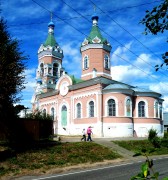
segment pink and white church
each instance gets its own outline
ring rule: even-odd
[[[46,114],[50,114],[53,118],[53,124],[54,134],[65,135],[81,135],[82,129],[91,126],[94,133],[94,137],[134,137],[132,136],[143,137],[148,136],[148,131],[152,128],[157,130],[159,136],[163,136],[162,106],[163,100],[159,93],[133,86],[120,82],[114,80],[111,75],[111,68],[110,55],[112,47],[106,39],[102,35],[98,26],[98,15],[92,15],[92,27],[89,35],[85,38],[80,47],[81,57],[81,68],[82,70],[80,79],[66,73],[62,65],[64,54],[63,56],[63,51],[55,39],[54,30],[55,24],[51,21],[48,25],[48,36],[45,42],[40,47],[38,51],[38,67],[36,71],[36,85],[34,94],[32,98],[32,107],[33,111],[39,110]]]

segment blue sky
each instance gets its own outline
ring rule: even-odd
[[[161,2],[161,0],[119,0],[82,0],[78,1],[66,0],[7,0],[1,0],[1,7],[2,11],[1,15],[6,19],[9,28],[8,30],[12,36],[20,41],[21,50],[25,52],[30,58],[27,64],[27,70],[25,71],[26,79],[26,89],[22,90],[23,100],[19,103],[31,108],[31,98],[33,94],[35,83],[35,73],[38,63],[37,51],[40,46],[47,38],[48,28],[47,26],[50,21],[50,12],[53,12],[53,21],[55,24],[55,36],[56,40],[64,52],[63,66],[69,74],[73,74],[77,77],[80,77],[81,73],[81,61],[80,46],[85,37],[89,34],[92,24],[91,17],[94,12],[94,7],[96,7],[96,12],[99,17],[99,27],[104,37],[109,41],[112,46],[111,57],[111,61],[112,79],[120,81],[132,85],[150,89],[157,92],[162,93],[165,100],[164,105],[164,110],[168,110],[168,72],[165,70],[161,70],[156,73],[154,66],[161,63],[162,61],[161,55],[168,49],[166,41],[167,37],[167,32],[157,35],[157,36],[149,34],[147,36],[143,34],[145,26],[139,23],[141,19],[145,16],[145,11],[150,10]]]

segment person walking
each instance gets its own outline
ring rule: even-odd
[[[93,134],[91,127],[90,125],[87,129],[87,134],[88,136],[87,141],[92,141],[91,134]]]
[[[82,131],[83,138],[82,136],[81,141],[83,140],[86,141],[86,133],[84,128]]]

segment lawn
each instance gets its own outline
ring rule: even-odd
[[[105,160],[113,160],[121,157],[121,156],[109,149],[93,142],[77,142],[73,143],[58,143],[54,145],[39,147],[37,146],[33,148],[30,148],[21,152],[15,152],[13,156],[0,161],[0,179],[5,176],[13,176],[26,174],[30,174],[35,171],[38,170],[38,172],[40,172],[44,173],[48,170],[55,168],[65,167],[75,165],[86,163],[89,163],[102,162]],[[0,146],[0,154],[5,148],[2,146]]]
[[[153,155],[161,155],[168,154],[168,146],[162,146],[159,148],[154,148],[154,147],[151,142],[150,142],[147,140],[132,140],[130,141],[112,141],[115,143],[124,148],[134,152],[136,154],[138,154],[142,152],[145,152],[148,156]]]

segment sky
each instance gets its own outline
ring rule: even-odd
[[[156,35],[148,34],[149,35],[144,35],[145,26],[140,22],[145,15],[146,10],[150,10],[162,2],[162,0],[105,0],[82,0],[78,1],[72,0],[0,0],[1,4],[1,16],[4,17],[7,22],[9,34],[14,38],[17,38],[20,42],[20,48],[29,58],[25,72],[25,76],[26,88],[21,92],[22,100],[18,103],[30,108],[31,108],[31,99],[33,94],[36,81],[35,80],[35,72],[38,65],[38,61],[37,52],[41,44],[45,42],[48,32],[48,24],[51,20],[51,11],[52,13],[52,20],[55,25],[55,38],[64,53],[63,66],[68,73],[77,77],[80,78],[81,74],[81,62],[80,45],[90,32],[92,25],[91,18],[95,11],[99,17],[98,25],[102,34],[110,43],[112,47],[111,56],[111,66],[112,78],[115,80],[132,85],[148,89],[162,94],[164,111],[168,111],[168,72],[165,67],[157,72],[155,70],[155,65],[162,63],[162,54],[167,51],[168,47],[166,42],[168,34],[167,32]]]

